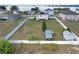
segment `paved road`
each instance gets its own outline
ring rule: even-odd
[[[25,23],[29,18],[26,19],[22,22],[10,32],[10,33],[6,35],[4,39],[8,39],[6,40],[10,39],[13,34]]]

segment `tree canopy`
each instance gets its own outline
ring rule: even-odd
[[[0,6],[0,9],[5,10],[6,10],[6,7],[4,6]]]
[[[18,7],[14,5],[13,7],[12,5],[10,9],[13,11],[18,10],[20,9]]]
[[[35,11],[35,14],[41,10],[37,7],[33,8],[31,8],[31,11]]]

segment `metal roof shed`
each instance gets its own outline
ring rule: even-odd
[[[54,32],[50,30],[45,30],[45,39],[52,39],[53,37]]]
[[[74,41],[75,39],[75,38],[72,33],[68,31],[64,31],[63,33],[63,37],[68,41]]]

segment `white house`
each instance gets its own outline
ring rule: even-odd
[[[64,20],[74,21],[78,21],[79,19],[79,14],[75,12],[68,10],[69,11],[65,11],[61,13],[60,12],[60,17]]]
[[[48,20],[48,14],[44,13],[45,12],[41,12],[37,14],[36,15],[36,20],[41,20],[39,19],[44,20]]]
[[[65,40],[70,41],[75,41],[76,39],[71,32],[70,32],[66,30],[66,31],[63,32],[63,36]]]
[[[12,10],[13,14],[19,14],[21,12],[18,10],[13,10],[13,12]]]
[[[44,12],[48,14],[49,16],[54,15],[54,11],[53,10],[48,8],[49,9],[45,9]]]

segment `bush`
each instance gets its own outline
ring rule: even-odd
[[[36,36],[32,35],[29,39],[30,40],[37,40]]]
[[[43,20],[42,26],[42,30],[44,33],[47,28],[45,20]]]
[[[61,33],[62,33],[67,30],[67,31],[71,32],[71,31],[68,27],[67,29],[63,29]]]
[[[68,27],[66,30],[70,32],[71,32],[71,31]]]
[[[9,54],[14,53],[15,49],[15,47],[13,46],[14,45],[9,42],[9,41],[1,39],[0,40],[0,54]]]

